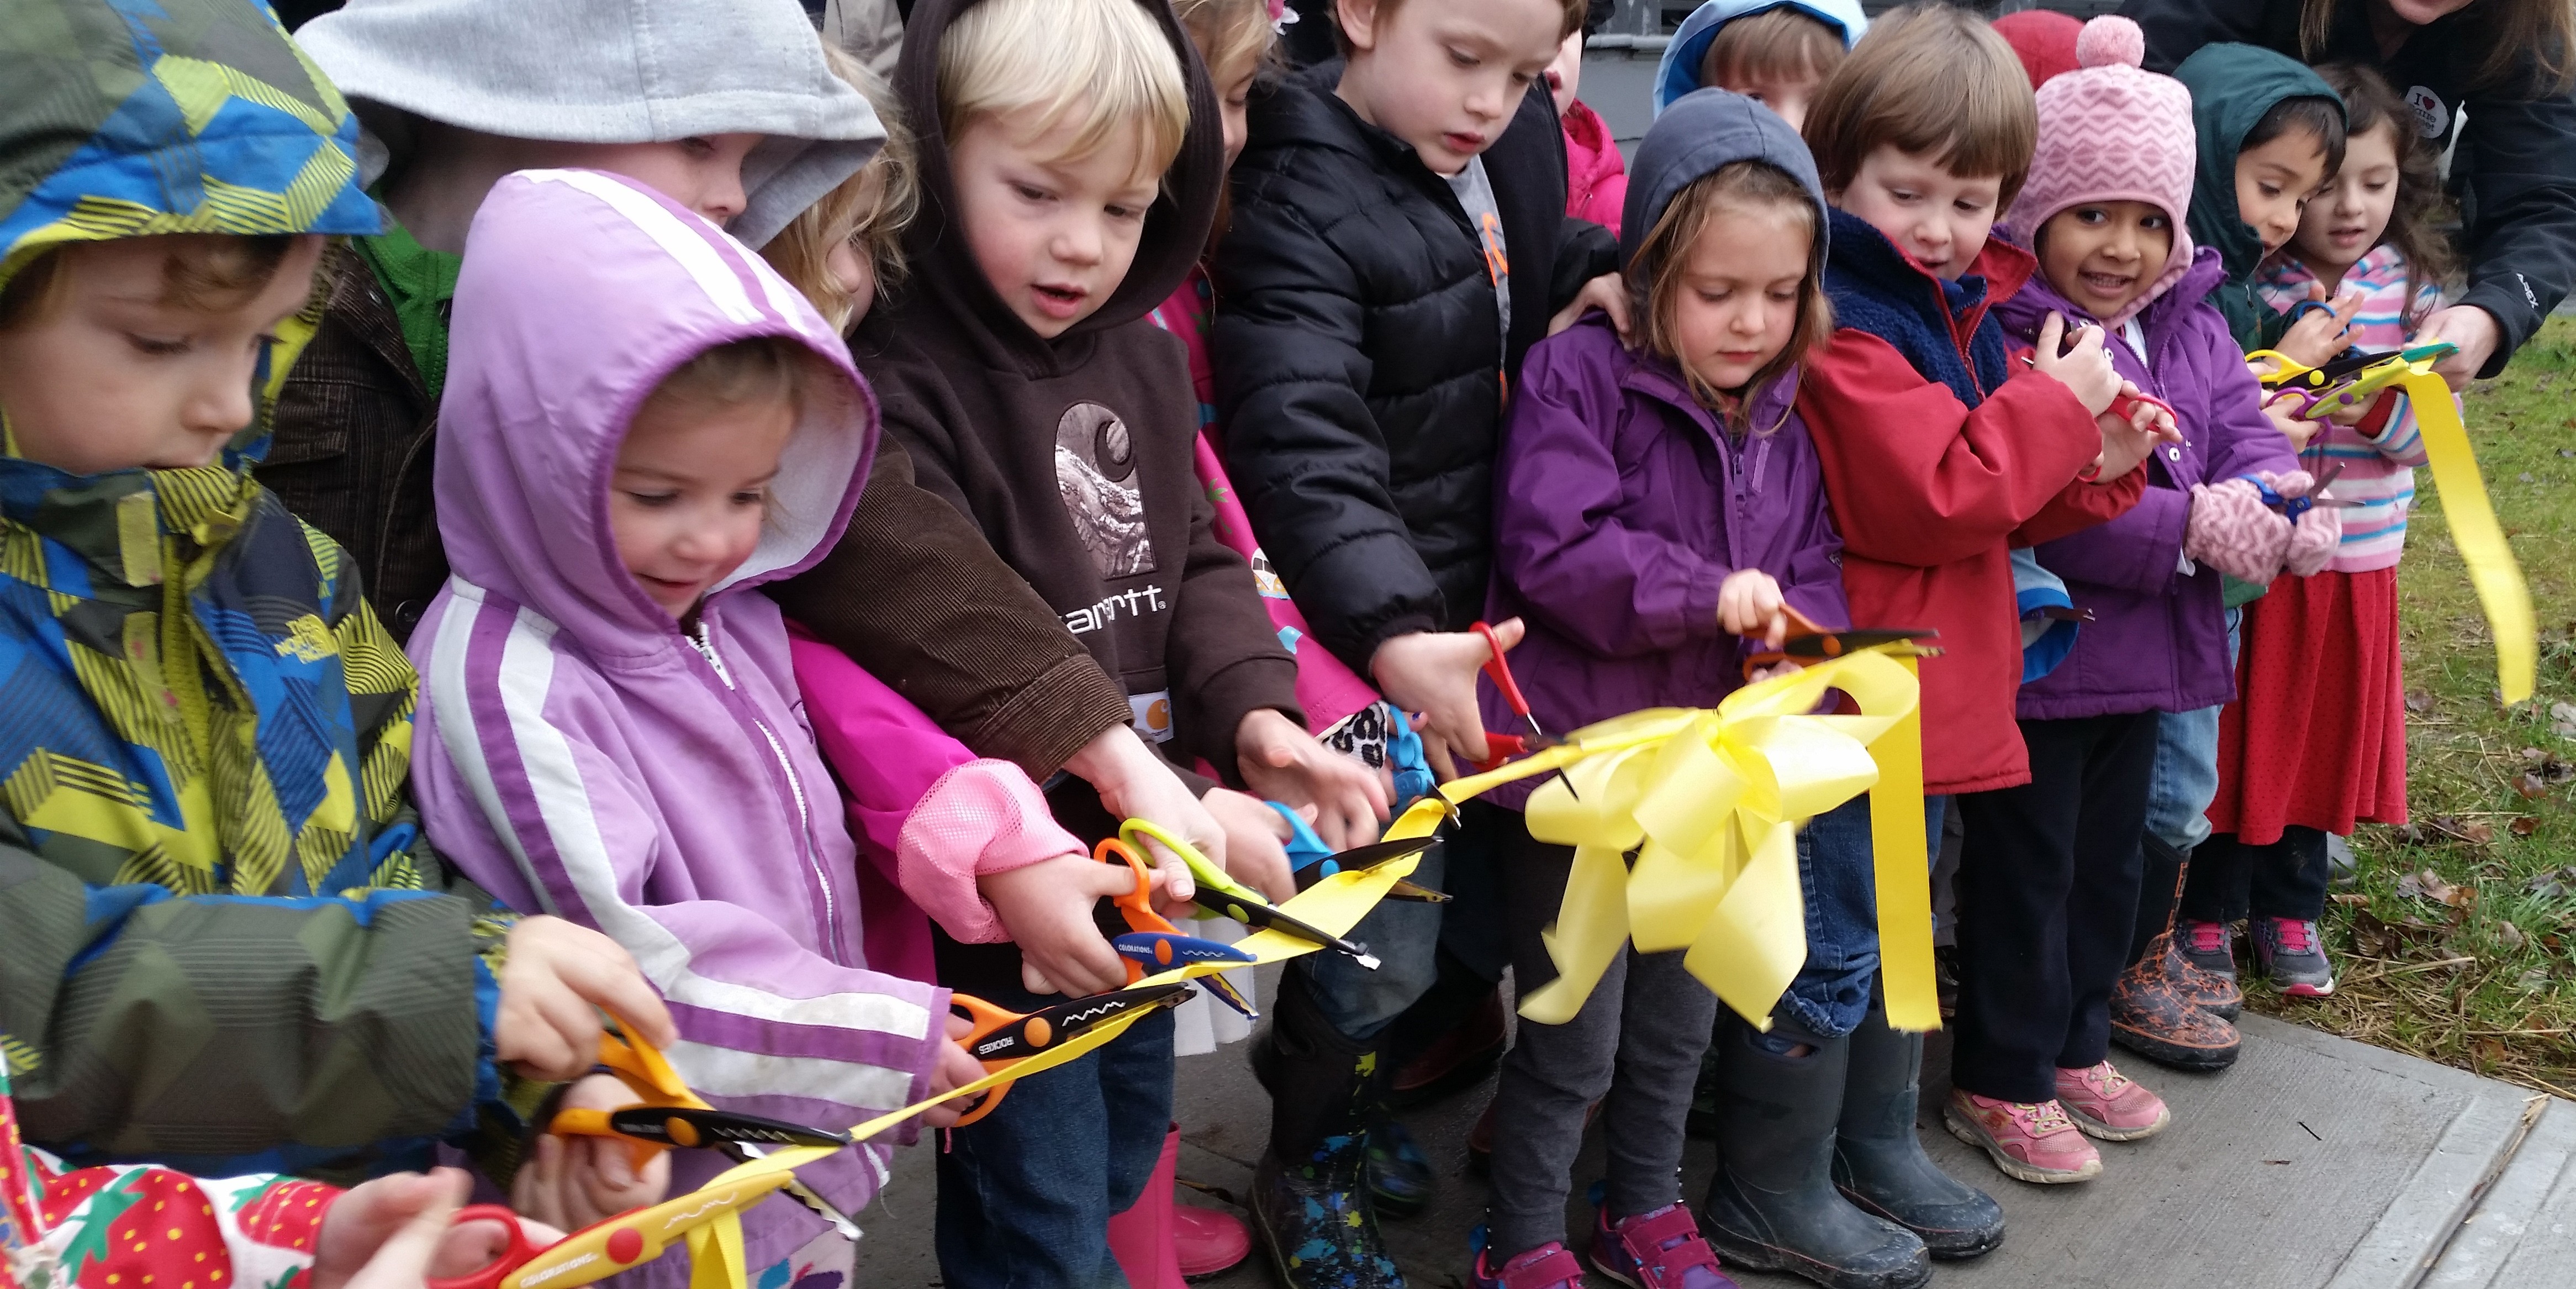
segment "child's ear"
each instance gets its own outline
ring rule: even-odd
[[[1335,16],[1348,47],[1354,51],[1372,50],[1377,42],[1375,24],[1378,13],[1378,0],[1335,0]]]

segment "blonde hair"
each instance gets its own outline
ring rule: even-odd
[[[240,307],[267,288],[301,235],[180,234],[160,236],[166,247],[161,305],[214,314]],[[69,243],[46,250],[28,261],[0,292],[0,332],[40,322],[59,305],[72,280],[74,264],[62,251],[91,243]]]
[[[642,406],[649,409],[717,410],[753,406],[787,406],[793,419],[803,415],[814,382],[830,378],[829,367],[801,341],[789,337],[772,335],[746,338],[705,349],[678,366],[657,384]]]
[[[2034,153],[2037,128],[2035,98],[2028,74],[2006,41],[1975,13],[1938,3],[1908,5],[1879,18],[1822,87],[1808,111],[1803,130],[1828,195],[1846,189],[1868,154],[1883,144],[1911,154],[1938,152],[1938,163],[1955,176],[2002,178],[1998,210],[2009,208],[2026,177]]]
[[[1810,14],[1786,5],[1724,23],[1708,45],[1700,66],[1700,84],[1722,87],[1741,78],[1758,79],[1778,76],[1801,75],[1827,79],[1847,56],[1848,47],[1841,34]]]
[[[1221,69],[1232,67],[1242,60],[1252,59],[1257,70],[1275,58],[1278,40],[1267,0],[1173,0],[1172,10],[1198,50],[1213,80]]]
[[[1189,128],[1190,106],[1184,70],[1167,36],[1136,0],[985,0],[960,14],[941,35],[937,67],[937,98],[942,136],[952,141],[978,120],[1033,109],[1043,131],[1073,122],[1076,130],[1065,158],[1086,158],[1126,136],[1123,132],[1141,130],[1139,173],[1160,176],[1177,156]]]
[[[870,263],[880,299],[901,282],[905,270],[899,239],[920,205],[913,138],[898,116],[891,92],[882,80],[854,58],[825,43],[825,62],[835,74],[861,92],[874,108],[887,138],[873,159],[803,211],[759,251],[782,276],[798,289],[836,330],[846,330],[858,303],[828,269],[828,255],[844,243]]]
[[[1560,42],[1584,27],[1591,0],[1558,0],[1563,11],[1558,36]],[[1346,56],[1354,50],[1339,20],[1340,0],[1330,0],[1326,15],[1332,23],[1332,33],[1339,51]],[[1376,0],[1374,21],[1381,26],[1402,6],[1403,0]]]
[[[1627,271],[1634,316],[1642,319],[1645,348],[1677,365],[1697,400],[1713,410],[1724,408],[1725,400],[1694,371],[1679,351],[1677,314],[1684,268],[1693,247],[1714,217],[1722,213],[1771,214],[1793,210],[1810,240],[1808,266],[1799,291],[1796,322],[1789,344],[1746,383],[1747,394],[1762,387],[1824,343],[1833,330],[1831,305],[1822,285],[1826,243],[1813,197],[1799,180],[1765,161],[1736,160],[1697,179],[1674,196],[1639,245]],[[1767,432],[1771,427],[1748,426],[1753,432]]]

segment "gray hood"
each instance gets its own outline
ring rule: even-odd
[[[343,9],[313,18],[295,39],[349,101],[366,128],[360,154],[367,184],[406,159],[417,118],[511,138],[590,143],[641,143],[717,133],[770,135],[745,161],[743,178],[749,202],[727,231],[755,247],[872,158],[885,133],[868,101],[826,67],[817,35],[796,0],[350,0]]]
[[[1737,161],[1760,160],[1790,174],[1805,188],[1817,210],[1815,255],[1821,263],[1829,215],[1813,159],[1802,139],[1781,117],[1749,98],[1716,88],[1703,88],[1677,98],[1657,118],[1639,146],[1633,163],[1622,216],[1621,259],[1625,268],[1674,197],[1698,179]]]

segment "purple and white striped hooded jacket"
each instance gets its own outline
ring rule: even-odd
[[[837,541],[864,481],[877,436],[876,406],[834,331],[758,257],[712,225],[655,193],[610,174],[526,171],[500,181],[474,218],[455,296],[450,370],[441,407],[435,498],[453,574],[409,643],[424,680],[413,788],[437,848],[503,902],[597,926],[627,947],[668,1001],[683,1038],[667,1055],[715,1105],[838,1130],[925,1096],[947,1003],[946,990],[865,969],[854,885],[854,844],[800,706],[781,612],[757,586],[805,570]],[[849,379],[841,398],[811,398],[784,455],[756,552],[703,602],[700,638],[686,636],[623,570],[610,529],[607,488],[619,445],[641,401],[679,364],[721,343],[765,335],[796,337]],[[879,1189],[891,1142],[880,1141],[800,1171],[806,1182],[850,1212]],[[824,1228],[801,1206],[773,1202],[745,1216],[746,1255],[755,1268],[783,1259]],[[726,1166],[714,1152],[676,1152],[674,1194]],[[650,1285],[682,1285],[688,1260],[675,1255],[632,1274]]]

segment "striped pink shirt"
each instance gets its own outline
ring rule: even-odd
[[[2415,418],[2402,393],[2392,390],[2381,396],[2390,409],[2378,432],[2328,423],[2302,459],[2312,472],[2329,460],[2343,467],[2328,491],[2337,498],[2361,504],[2342,513],[2342,541],[2329,569],[2349,573],[2392,567],[2399,561],[2415,490],[2413,467],[2426,462]],[[2350,331],[2353,345],[2372,352],[2400,349],[2407,341],[2408,270],[2405,258],[2395,247],[2383,242],[2345,272],[2339,293],[2360,289],[2366,297]],[[2258,274],[2257,286],[2267,304],[2284,313],[2306,298],[2314,275],[2298,261],[2282,258],[2265,264]],[[2439,285],[2427,283],[2416,296],[2418,319],[2438,306]]]

